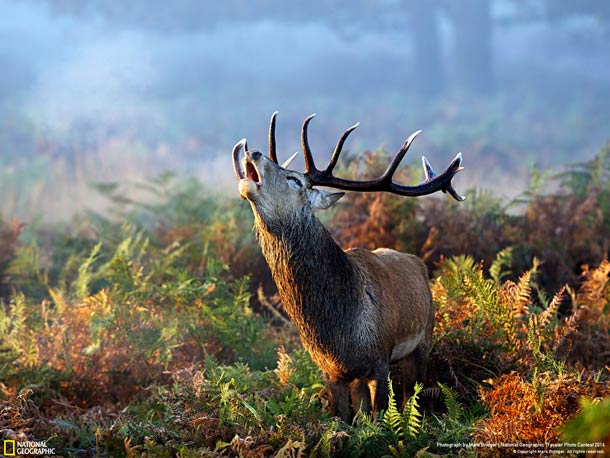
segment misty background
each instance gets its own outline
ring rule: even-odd
[[[465,170],[454,181],[459,192],[472,187],[491,189],[499,195],[515,196],[525,189],[531,169],[590,160],[610,138],[610,3],[604,0],[476,0],[444,1],[380,0],[284,2],[278,0],[178,1],[0,0],[0,213],[2,217],[61,219],[85,208],[98,208],[104,201],[91,187],[92,183],[138,181],[167,170],[201,179],[214,191],[235,198],[237,193],[229,158],[232,145],[247,136],[250,147],[265,150],[270,113],[279,110],[277,136],[280,159],[299,149],[302,119],[314,112],[318,114],[310,127],[310,140],[316,158],[327,159],[342,131],[359,120],[361,124],[345,146],[354,153],[383,147],[393,154],[414,130],[423,129],[405,161],[416,164],[424,153],[441,172],[459,150],[464,154]]]

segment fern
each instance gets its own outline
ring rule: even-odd
[[[559,308],[563,301],[566,288],[565,284],[553,297],[551,301],[543,312],[540,313],[538,317],[537,324],[540,330],[539,333],[546,333],[554,319],[557,315]]]
[[[44,255],[37,243],[34,241],[26,245],[15,248],[15,254],[8,267],[5,272],[11,276],[13,285],[17,291],[21,291],[35,300],[42,300],[46,295],[49,283],[48,272],[43,262]]]
[[[24,295],[20,293],[13,296],[10,303],[8,313],[0,302],[0,361],[8,367],[14,366],[16,362],[25,366],[31,368],[35,365],[38,355],[39,350],[37,344],[36,334],[31,328],[32,323],[28,322],[32,320],[30,308]]]
[[[219,416],[221,423],[230,424],[236,421],[239,416],[238,413],[238,403],[237,392],[234,388],[234,380],[219,384],[218,402],[220,409]]]
[[[460,290],[464,278],[471,276],[471,274],[477,270],[477,265],[471,256],[463,255],[455,256],[445,261],[443,265],[442,278],[451,293],[456,293]]]
[[[347,444],[346,456],[361,457],[378,456],[382,456],[387,453],[389,445],[396,443],[396,436],[390,432],[385,422],[373,421],[370,416],[359,413],[355,421],[356,423],[350,432],[350,439]]]
[[[543,338],[537,326],[531,325],[528,328],[527,339],[529,347],[531,350],[534,361],[534,370],[541,373],[549,371],[559,376],[564,375],[565,362],[557,359],[548,352],[543,349]]]
[[[383,417],[383,421],[385,425],[389,428],[392,433],[398,437],[403,437],[404,433],[403,424],[403,417],[401,413],[397,408],[397,404],[396,397],[394,392],[392,383],[390,378],[388,377],[389,390],[388,403],[388,407]]]
[[[512,296],[513,302],[513,311],[515,318],[520,318],[528,315],[528,307],[532,302],[532,288],[531,290],[532,277],[537,273],[539,265],[538,258],[533,258],[532,268],[523,273],[520,277],[515,289],[514,288]]]
[[[419,411],[418,399],[423,387],[422,383],[417,382],[414,387],[414,391],[406,403],[402,413],[398,410],[395,395],[391,381],[389,381],[389,389],[388,408],[384,414],[383,418],[383,422],[395,436],[401,439],[406,439],[410,437],[414,438],[421,432],[422,424],[422,415]]]
[[[497,253],[496,257],[491,264],[489,269],[489,273],[491,277],[495,282],[497,286],[501,285],[504,278],[510,274],[509,270],[512,262],[513,247],[506,247]]]
[[[464,414],[464,409],[457,399],[458,395],[455,390],[437,381],[437,384],[441,391],[443,395],[444,403],[447,409],[447,416],[452,420],[456,421]]]
[[[277,451],[276,458],[303,458],[305,455],[305,451],[306,445],[302,442],[289,439],[284,445],[284,446]]]
[[[312,449],[310,454],[310,458],[330,458],[332,450],[331,440],[338,426],[338,422],[334,421],[336,422],[330,424],[326,432],[324,432],[319,440],[316,444]]]
[[[434,436],[438,442],[445,443],[455,443],[466,442],[470,440],[475,429],[474,425],[483,418],[487,416],[487,412],[480,403],[468,406],[462,405],[458,400],[458,394],[454,389],[439,382],[438,388],[443,398],[444,403],[447,410],[442,416],[432,415],[433,421],[429,424]]]
[[[294,373],[294,364],[292,359],[288,353],[287,354],[283,346],[279,346],[277,354],[278,358],[277,361],[277,365],[274,371],[279,381],[281,386],[285,386],[288,384]]]
[[[413,393],[405,405],[402,413],[403,426],[411,437],[416,437],[421,432],[422,426],[422,415],[419,410],[418,399],[419,395],[423,388],[421,383],[417,382],[413,389]]]
[[[78,276],[75,283],[74,288],[77,298],[85,298],[89,292],[88,288],[92,277],[90,271],[91,265],[96,261],[102,246],[102,242],[100,242],[94,246],[89,255],[78,268]]]
[[[385,455],[384,458],[410,458],[414,455],[412,455],[410,447],[407,446],[403,440],[399,440],[395,445],[389,445],[388,449],[389,449],[390,453],[389,455]]]

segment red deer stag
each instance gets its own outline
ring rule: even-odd
[[[281,166],[277,162],[275,134],[275,112],[272,117],[269,132],[269,158],[255,150],[248,150],[245,138],[236,144],[232,151],[234,169],[239,182],[239,192],[251,205],[255,218],[254,226],[264,256],[270,267],[285,310],[298,330],[302,343],[325,376],[333,413],[346,421],[350,420],[349,396],[355,413],[360,407],[364,412],[376,414],[388,406],[388,376],[390,372],[397,394],[405,401],[407,393],[415,382],[425,377],[434,323],[434,313],[426,266],[415,256],[384,248],[371,251],[364,249],[342,250],[314,214],[315,210],[329,208],[343,196],[344,192],[331,192],[315,188],[319,186],[363,192],[383,191],[405,196],[422,196],[441,190],[460,200],[465,199],[452,188],[451,180],[461,169],[461,154],[457,155],[445,171],[437,176],[426,159],[422,157],[426,180],[417,186],[405,186],[393,182],[393,175],[418,132],[409,137],[383,174],[377,179],[360,181],[339,178],[332,175],[345,141],[358,124],[346,130],[340,138],[325,170],[316,169],[307,136],[308,126],[314,115],[307,117],[302,128],[302,143],[306,173],[287,169],[294,156]],[[240,163],[240,151],[244,147],[245,158]]]

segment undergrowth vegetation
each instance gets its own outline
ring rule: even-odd
[[[152,198],[135,202],[123,184],[101,184],[96,187],[113,203],[108,215],[84,214],[66,227],[31,227],[15,221],[0,224],[0,434],[4,439],[47,440],[61,456],[89,457],[312,456],[360,456],[421,457],[502,454],[502,449],[459,449],[451,444],[598,442],[610,447],[610,283],[610,148],[603,149],[593,162],[572,167],[557,175],[535,173],[529,190],[513,202],[471,190],[465,203],[456,204],[447,199],[402,199],[380,194],[349,194],[327,220],[342,246],[386,247],[418,253],[428,264],[437,316],[428,379],[420,381],[402,411],[391,394],[388,410],[376,420],[359,413],[351,425],[330,416],[321,374],[300,345],[295,330],[286,319],[253,236],[251,211],[243,202],[211,198],[200,183],[164,174],[139,187]],[[384,152],[369,153],[341,173],[356,175],[364,168],[374,175],[388,159]],[[403,171],[402,181],[418,181],[407,169]]]

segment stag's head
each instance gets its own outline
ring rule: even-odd
[[[307,173],[303,173],[288,168],[298,153],[293,155],[281,165],[278,164],[276,152],[275,129],[276,112],[272,115],[269,132],[269,155],[265,156],[259,150],[249,150],[245,138],[237,143],[233,150],[233,164],[236,175],[239,180],[239,191],[241,196],[249,201],[254,208],[268,218],[276,217],[284,219],[291,215],[306,212],[310,213],[315,210],[328,208],[343,196],[344,192],[331,192],[315,188]],[[244,156],[240,161],[240,154],[243,147]],[[305,127],[305,142],[307,127]]]
[[[330,193],[313,188],[311,183],[305,174],[287,168],[286,163],[280,166],[257,150],[248,150],[245,154],[241,164],[245,172],[239,183],[239,190],[242,197],[247,199],[258,207],[272,206],[282,208],[308,208],[315,209],[328,207],[345,193]],[[336,196],[332,202],[330,196]]]
[[[270,216],[285,218],[291,213],[308,212],[315,210],[328,208],[345,194],[341,192],[330,192],[314,188],[313,184],[307,175],[294,170],[290,170],[287,163],[280,165],[256,150],[247,150],[237,169],[240,175],[239,190],[242,197],[248,199],[258,212]],[[242,144],[245,148],[245,143],[240,142],[237,147],[241,149]]]
[[[275,129],[276,112],[272,115],[269,132],[269,157],[256,150],[249,150],[245,138],[233,147],[233,164],[235,173],[239,181],[239,190],[242,197],[248,200],[257,212],[267,219],[272,218],[284,219],[288,217],[330,207],[343,196],[345,192],[332,192],[318,189],[314,186],[321,186],[339,189],[366,192],[384,191],[405,196],[419,196],[433,193],[440,190],[448,193],[457,200],[465,200],[454,189],[451,183],[453,176],[462,169],[461,164],[462,157],[459,153],[445,171],[441,175],[436,174],[424,156],[422,159],[426,178],[424,182],[416,186],[403,186],[392,181],[393,176],[413,140],[421,131],[416,132],[410,136],[392,160],[385,172],[377,179],[361,181],[338,178],[333,175],[333,171],[338,161],[344,142],[358,124],[347,129],[340,138],[335,148],[329,163],[324,170],[319,170],[315,165],[308,141],[308,126],[314,115],[309,116],[304,122],[302,129],[302,145],[306,170],[304,174],[287,168],[297,154],[297,152],[283,164],[279,166],[276,152]],[[240,161],[241,148],[246,152]]]

